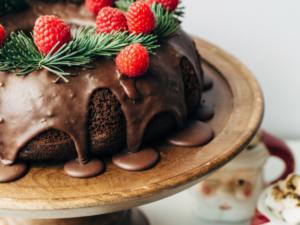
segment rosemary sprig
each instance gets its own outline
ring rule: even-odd
[[[184,11],[185,7],[183,6],[181,6],[182,1],[179,1],[179,6],[177,8],[174,13],[177,17],[183,17],[184,15]]]
[[[135,43],[141,43],[151,54],[153,49],[160,47],[157,44],[157,37],[153,35],[142,35],[128,34],[128,32],[115,32],[94,34],[96,28],[88,26],[84,28],[81,26],[70,42],[64,45],[56,52],[53,55],[52,52],[59,43],[55,45],[47,56],[46,56],[38,50],[33,40],[25,35],[22,31],[17,34],[12,32],[11,37],[11,41],[6,40],[3,44],[0,53],[0,71],[5,71],[9,70],[15,72],[16,75],[25,75],[35,70],[44,68],[54,73],[68,83],[68,79],[64,76],[68,76],[77,75],[65,71],[60,67],[67,66],[85,66],[93,61],[97,57],[102,56],[107,57],[111,57],[115,56],[128,45]]]
[[[154,30],[156,34],[159,38],[165,38],[175,36],[180,27],[180,23],[178,19],[174,17],[174,11],[173,13],[169,13],[168,9],[167,11],[164,10],[162,4],[156,4],[155,2],[151,5],[151,9],[154,14],[156,21],[156,25]]]

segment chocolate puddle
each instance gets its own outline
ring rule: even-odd
[[[207,143],[212,139],[214,134],[212,128],[206,124],[202,122],[196,120],[192,120],[188,119],[186,122],[185,126],[181,129],[175,132],[168,135],[165,139],[165,140],[171,144],[178,146],[185,147],[194,147],[201,146]]]
[[[148,169],[152,167],[157,163],[159,159],[159,155],[157,151],[153,149],[148,147],[149,148],[144,148],[139,151],[140,152],[134,153],[128,152],[126,149],[123,151],[114,155],[113,154],[112,160],[115,165],[122,169],[130,171],[140,171]]]
[[[27,164],[20,162],[15,164],[11,166],[4,166],[0,165],[0,183],[4,183],[9,182],[16,180],[20,178],[24,175],[25,175],[28,169]]]
[[[78,159],[69,160],[64,166],[64,171],[70,176],[76,178],[86,178],[93,177],[99,175],[104,172],[104,164],[100,160],[93,158],[94,159],[90,159],[88,163],[84,164],[80,164],[77,160]]]

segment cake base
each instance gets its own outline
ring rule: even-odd
[[[9,218],[0,218],[0,225],[149,225],[147,219],[142,212],[135,208],[133,209],[118,212],[100,215],[88,217],[75,218],[61,219],[31,219]]]

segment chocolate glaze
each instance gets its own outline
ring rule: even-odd
[[[172,144],[177,146],[188,147],[194,147],[201,146],[207,143],[213,138],[213,133],[214,135],[212,128],[206,124],[196,120],[189,120],[189,118],[186,122],[185,126],[181,129],[171,134],[166,137],[166,141]]]
[[[202,121],[206,121],[212,118],[213,118],[214,114],[214,109],[211,107],[203,103],[199,103],[201,104],[189,115],[190,120],[191,119]]]
[[[91,159],[90,159],[88,163],[84,164],[79,163],[77,159],[69,160],[64,166],[64,171],[70,176],[76,178],[86,178],[93,177],[99,175],[104,172],[104,164],[99,160],[95,158]]]
[[[206,91],[212,88],[213,86],[213,82],[212,78],[208,75],[204,73],[203,80],[203,91]]]
[[[80,163],[87,163],[89,159],[87,135],[88,106],[90,98],[94,91],[100,88],[108,88],[113,92],[120,102],[127,121],[127,145],[130,152],[139,152],[146,126],[153,117],[163,112],[168,112],[174,115],[179,127],[183,125],[187,115],[186,107],[184,99],[184,90],[180,66],[181,57],[187,57],[194,69],[200,86],[200,73],[192,39],[181,30],[175,37],[160,41],[161,47],[154,51],[158,54],[150,56],[150,66],[147,72],[134,82],[140,98],[133,102],[129,90],[133,89],[133,82],[120,82],[119,75],[114,60],[100,58],[93,62],[94,69],[90,70],[79,68],[73,68],[67,69],[73,73],[77,73],[78,77],[69,77],[70,83],[59,82],[53,83],[57,76],[46,70],[35,71],[25,76],[16,76],[10,72],[0,72],[0,81],[3,85],[0,89],[0,115],[3,120],[0,124],[0,157],[4,165],[11,165],[15,161],[18,151],[29,141],[41,132],[51,129],[57,129],[69,134],[74,141]]]
[[[125,170],[134,171],[140,171],[148,169],[152,167],[157,163],[159,159],[159,155],[157,151],[152,148],[148,147],[147,148],[143,148],[143,149],[136,153],[132,153],[125,150],[121,152],[114,155],[113,154],[112,160],[115,165],[120,168]]]
[[[20,178],[26,173],[28,169],[27,164],[19,162],[20,163],[15,163],[14,165],[10,166],[4,166],[0,164],[0,183],[10,182],[16,180]]]
[[[190,62],[196,75],[198,86],[203,86],[200,77],[201,73],[193,41],[187,34],[180,30],[176,37],[160,40],[161,47],[155,50],[156,55],[151,55],[149,69],[144,75],[135,80],[125,77],[118,72],[114,60],[99,58],[92,63],[95,69],[88,69],[75,67],[64,69],[79,75],[75,77],[69,77],[70,83],[65,83],[61,80],[55,83],[51,82],[58,77],[47,70],[35,71],[25,76],[16,76],[10,72],[0,72],[0,115],[1,119],[0,128],[0,160],[5,165],[12,165],[16,159],[18,151],[29,141],[39,134],[50,129],[57,129],[70,135],[74,142],[78,155],[78,161],[82,164],[89,162],[88,133],[88,106],[92,94],[99,88],[109,88],[117,98],[126,117],[127,147],[130,152],[138,152],[142,143],[144,132],[148,124],[156,115],[167,112],[172,114],[176,120],[179,127],[183,126],[187,116],[187,111],[184,98],[184,89],[180,65],[180,61],[184,57]],[[12,16],[4,16],[0,18],[0,22],[5,26],[7,33],[22,29],[26,31],[32,30],[35,19],[40,15],[53,14],[61,18],[68,24],[94,24],[95,20],[93,16],[85,16],[86,10],[75,5],[58,3],[50,7],[45,3],[29,0],[31,7],[30,9]],[[201,90],[199,94],[197,101],[201,100]]]

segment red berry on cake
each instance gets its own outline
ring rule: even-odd
[[[101,9],[108,6],[112,6],[114,1],[112,0],[85,0],[85,5],[88,10],[94,14],[97,15]]]
[[[54,53],[62,46],[66,43],[68,43],[71,38],[71,34],[70,29],[63,21],[53,16],[41,16],[36,20],[34,30],[34,39],[37,46],[40,51],[47,55],[55,45],[59,42],[61,43],[56,47],[52,53],[53,54]]]
[[[6,33],[3,27],[0,25],[0,50],[2,45],[2,44],[6,36]]]
[[[118,68],[121,73],[126,75],[132,78],[140,76],[144,74],[147,70],[149,66],[149,55],[146,48],[140,44],[131,44],[121,51],[116,58],[116,63]]]
[[[178,6],[179,2],[179,0],[146,0],[146,3],[150,5],[154,2],[159,3],[161,3],[164,9],[167,10],[169,7],[169,11],[171,12],[175,11]]]
[[[127,21],[127,20],[124,14],[119,10],[115,8],[107,7],[105,7],[101,9],[97,17],[96,23],[97,25],[97,33],[104,32],[110,33],[112,30],[116,31],[120,30],[122,32],[128,30]]]
[[[137,1],[130,5],[129,10],[128,8],[127,16],[128,26],[130,33],[136,32],[137,35],[141,33],[145,33],[144,34],[152,32],[154,30],[156,22],[155,19],[153,12],[151,10],[150,6],[143,1]]]

